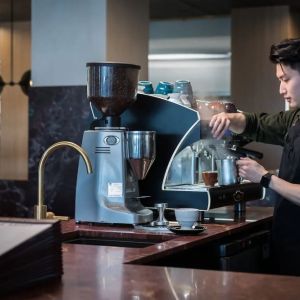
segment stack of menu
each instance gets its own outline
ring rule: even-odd
[[[0,218],[0,296],[9,292],[17,290],[24,287],[28,287],[47,280],[61,277],[63,271],[62,266],[61,233],[60,222],[55,220],[44,220],[40,221],[31,219],[8,219]]]

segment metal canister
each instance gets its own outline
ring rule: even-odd
[[[225,158],[227,159],[216,160],[216,162],[218,173],[218,182],[220,186],[236,184],[239,182],[238,177],[238,175],[236,163],[237,158]]]

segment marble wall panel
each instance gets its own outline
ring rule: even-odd
[[[41,87],[31,88],[29,95],[29,181],[0,181],[0,216],[29,217],[33,215],[33,207],[37,200],[38,174],[38,163],[44,151],[55,142],[65,140],[74,142],[80,145],[82,137],[83,131],[89,128],[89,125],[92,120],[88,103],[86,96],[86,86],[75,86],[70,87]],[[49,211],[53,211],[58,215],[63,215],[74,216],[76,179],[79,156],[77,152],[69,148],[63,148],[55,151],[47,160],[45,170],[45,200]]]

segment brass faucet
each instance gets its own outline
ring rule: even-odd
[[[57,149],[64,147],[70,147],[78,151],[79,153],[82,157],[86,165],[87,172],[88,174],[92,173],[92,166],[89,158],[86,152],[83,148],[72,142],[66,141],[62,141],[54,144],[47,149],[43,154],[39,163],[38,170],[38,203],[34,208],[34,216],[37,220],[46,219],[47,217],[47,207],[44,203],[44,175],[45,165],[46,161],[50,154],[51,154]],[[53,218],[54,215],[51,213]]]

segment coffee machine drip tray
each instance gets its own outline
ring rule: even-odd
[[[213,186],[207,186],[202,182],[201,182],[197,184],[187,184],[173,185],[167,186],[166,185],[165,190],[171,190],[186,191],[190,191],[207,192],[208,189],[215,188],[219,188],[221,189],[227,186],[221,186],[217,183]],[[229,186],[240,187],[245,184],[251,183],[251,182],[247,180],[244,180],[238,184],[229,185]]]
[[[165,187],[165,191],[167,191],[170,193],[174,193],[183,192],[184,198],[187,199],[192,198],[196,201],[194,206],[202,210],[206,211],[215,208],[242,203],[245,203],[246,201],[259,200],[264,198],[265,191],[259,184],[247,181],[240,183],[226,186],[222,186],[216,185],[212,187],[207,187],[202,184],[192,184],[172,186]]]
[[[200,192],[198,191],[205,192],[206,192],[208,188],[211,188],[209,187],[204,186],[206,185],[200,184],[187,185],[189,184],[185,185],[177,185],[173,186],[165,187],[165,190],[170,190],[187,191],[193,191]]]

